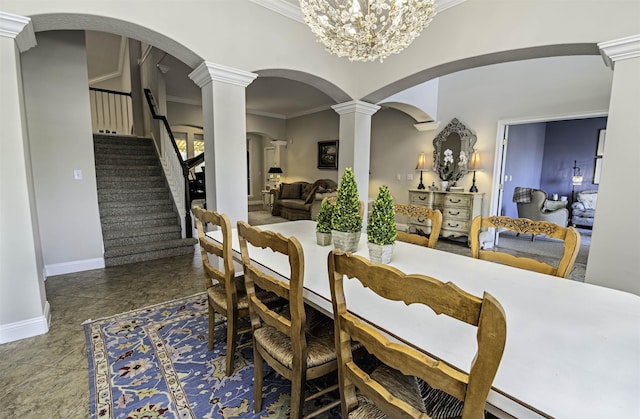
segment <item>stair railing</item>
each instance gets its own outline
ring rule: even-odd
[[[89,87],[92,122],[92,129],[94,133],[99,133],[129,135],[133,133],[132,94],[130,93]]]
[[[189,182],[190,167],[183,158],[177,145],[176,141],[166,117],[162,115],[158,115],[155,98],[149,89],[144,89],[146,100],[150,110],[151,116],[155,119],[161,121],[167,135],[163,137],[167,140],[162,147],[164,156],[163,161],[167,163],[165,170],[168,170],[167,176],[176,204],[184,204],[177,207],[183,207],[184,213],[184,229],[185,237],[190,238],[192,237],[193,226],[190,213],[191,205]],[[176,179],[184,179],[178,183]],[[170,153],[171,148],[174,152]]]

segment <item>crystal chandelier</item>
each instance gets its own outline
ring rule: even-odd
[[[410,44],[430,22],[435,14],[433,0],[299,0],[302,13],[307,24],[329,52],[333,53],[340,57],[348,57],[350,61],[372,61],[378,59],[382,62],[389,55],[400,52]]]

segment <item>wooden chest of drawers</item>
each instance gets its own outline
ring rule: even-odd
[[[471,222],[473,218],[481,214],[483,193],[429,191],[413,189],[409,191],[409,204],[426,206],[432,209],[437,209],[441,211],[443,216],[443,222],[440,237],[450,237],[469,236]],[[415,218],[410,218],[408,222],[411,231],[420,231],[426,234],[430,233],[430,226],[427,221]]]

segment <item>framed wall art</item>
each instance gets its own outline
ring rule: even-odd
[[[598,132],[598,138],[594,168],[594,173],[593,184],[600,184],[600,178],[602,163],[604,152],[605,141],[606,135],[606,130],[601,128]]]
[[[318,141],[318,148],[317,167],[318,169],[337,170],[338,166],[338,140],[334,140],[330,141]]]

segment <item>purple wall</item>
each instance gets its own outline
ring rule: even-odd
[[[583,176],[583,184],[574,188],[576,192],[584,190],[598,190],[598,185],[593,184],[594,166],[599,130],[606,128],[607,117],[593,118],[509,126],[509,139],[505,167],[505,174],[508,178],[505,182],[501,214],[511,217],[517,217],[517,206],[512,201],[513,191],[516,186],[537,188],[545,191],[550,198],[554,193],[567,196],[569,201],[572,201],[572,182],[574,159]]]
[[[594,165],[598,138],[598,130],[606,128],[607,117],[551,122],[547,123],[541,181],[539,186],[550,195],[554,193],[568,196],[571,202],[573,168],[575,159],[583,177],[583,184],[575,187],[575,191],[590,190],[598,190],[598,185],[593,184]]]
[[[513,125],[509,126],[508,143],[505,167],[505,173],[506,179],[503,179],[504,188],[501,214],[513,218],[517,218],[517,209],[516,204],[512,202],[513,192],[516,186],[525,187],[540,188],[540,182],[543,163],[546,123],[536,123],[532,124]]]

